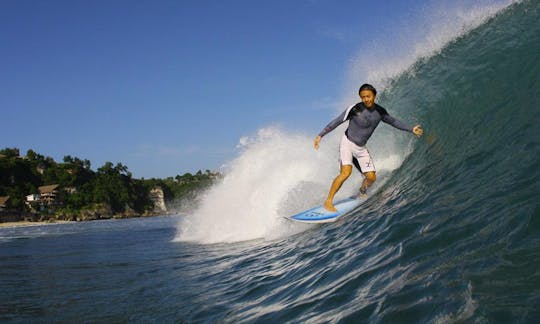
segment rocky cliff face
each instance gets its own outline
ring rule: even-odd
[[[164,194],[162,188],[158,187],[154,187],[150,192],[150,199],[153,201],[154,205],[154,212],[159,213],[163,213],[167,212],[167,208],[165,204],[164,198]]]
[[[107,204],[99,204],[94,207],[96,208],[87,209],[83,209],[77,217],[76,220],[79,221],[84,221],[104,219],[108,219],[112,218],[113,215],[111,207]]]
[[[134,210],[126,205],[123,213],[113,213],[111,206],[105,203],[98,203],[87,206],[78,211],[73,212],[61,209],[50,213],[21,213],[14,214],[12,213],[0,212],[0,222],[26,220],[36,222],[74,221],[88,221],[108,219],[120,219],[138,217],[147,217],[167,214],[168,210],[164,198],[164,193],[161,187],[155,187],[150,191],[149,198],[154,202],[154,210],[148,210],[141,213]]]

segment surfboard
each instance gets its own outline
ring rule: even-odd
[[[334,204],[334,205],[338,212],[332,212],[327,210],[321,205],[305,211],[299,213],[292,216],[286,217],[289,219],[295,221],[307,223],[324,223],[333,222],[337,220],[351,211],[363,203],[366,199],[361,199],[357,197],[351,197],[341,200]]]

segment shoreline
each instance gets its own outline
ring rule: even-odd
[[[38,226],[47,225],[60,224],[75,223],[78,221],[63,221],[57,220],[59,221],[38,221],[34,222],[28,221],[4,222],[0,222],[0,229],[7,228],[27,227]]]
[[[98,221],[98,220],[121,219],[142,218],[164,216],[168,216],[175,215],[175,213],[166,212],[164,213],[140,214],[129,216],[122,216],[118,215],[110,217],[96,219],[74,220],[57,220],[53,219],[38,221],[30,221],[24,220],[20,221],[16,221],[0,222],[0,229],[8,228],[27,227],[60,224],[71,224],[76,223]]]

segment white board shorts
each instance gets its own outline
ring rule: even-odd
[[[353,165],[353,156],[357,159],[360,165],[361,169],[363,173],[370,172],[375,172],[376,170],[372,159],[367,148],[364,146],[359,146],[349,140],[346,135],[343,135],[340,145],[340,157],[342,165]]]

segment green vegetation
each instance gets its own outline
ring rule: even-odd
[[[204,172],[200,171],[193,175],[189,173],[163,179],[134,179],[126,166],[120,163],[115,164],[107,162],[95,171],[91,169],[91,161],[69,156],[65,156],[61,164],[30,149],[24,157],[20,157],[19,150],[15,148],[0,149],[0,196],[9,196],[7,210],[14,212],[39,212],[39,206],[25,200],[28,195],[37,193],[40,186],[57,184],[58,188],[55,194],[55,204],[52,209],[47,207],[45,213],[54,214],[68,214],[76,216],[82,211],[105,207],[114,215],[130,212],[135,215],[150,214],[154,209],[154,203],[150,196],[150,191],[158,186],[163,192],[165,202],[170,206],[173,202],[192,198],[196,196],[197,192],[209,186],[219,175],[208,170]],[[42,214],[44,208],[40,206]]]

